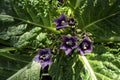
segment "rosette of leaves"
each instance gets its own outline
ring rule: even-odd
[[[55,25],[53,23],[53,19],[63,12],[67,14],[72,14],[77,21],[77,29],[81,29],[81,31],[87,31],[91,33],[94,41],[94,44],[93,53],[86,55],[86,57],[92,68],[98,80],[103,80],[101,79],[108,80],[119,80],[120,78],[120,67],[119,44],[120,39],[119,38],[119,30],[120,23],[119,19],[120,5],[120,1],[118,0],[104,0],[106,1],[98,0],[63,0],[58,6],[58,1],[56,0],[52,0],[52,3],[48,0],[3,0],[1,1],[0,2],[0,26],[1,24],[0,31],[0,76],[1,80],[4,80],[8,78],[8,80],[21,79],[21,80],[26,79],[33,79],[36,73],[37,73],[36,78],[37,79],[39,79],[40,68],[34,68],[38,65],[31,64],[32,59],[35,53],[36,55],[37,51],[37,47],[45,47],[50,45],[51,44],[51,40],[49,40],[47,35],[52,32],[56,34],[60,34],[58,33],[60,32],[55,29]],[[83,61],[79,53],[75,52],[67,56],[62,52],[57,52],[58,54],[54,56],[52,56],[53,60],[53,64],[51,65],[49,69],[49,73],[53,79],[54,80],[92,80],[91,74],[90,74],[89,70]],[[22,75],[27,74],[24,76]]]

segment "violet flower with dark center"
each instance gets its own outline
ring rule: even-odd
[[[61,50],[62,48],[65,52],[67,56],[72,50],[73,49],[77,47],[76,44],[77,39],[76,36],[69,37],[64,35],[63,34],[62,39],[63,42],[60,48]]]
[[[82,56],[86,54],[84,53],[92,52],[92,46],[93,42],[89,39],[86,37],[87,38],[83,38],[83,39],[79,45],[78,44],[78,49],[80,52]]]
[[[70,26],[74,26],[76,22],[72,17],[69,17],[68,19],[68,23]]]
[[[33,60],[40,63],[43,70],[49,63],[50,65],[52,62],[50,55],[50,49],[48,48],[44,48],[46,49],[39,49],[38,53],[34,58]]]
[[[57,30],[63,28],[67,26],[67,23],[66,18],[63,12],[60,17],[55,19],[54,18],[55,25],[56,23],[56,28]]]

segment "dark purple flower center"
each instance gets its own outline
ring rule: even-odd
[[[66,42],[66,44],[71,46],[72,44],[73,46],[73,42],[74,41],[70,40]]]
[[[63,19],[61,22],[60,20],[59,26],[64,26],[66,23],[65,19],[64,21]]]
[[[69,41],[68,39],[65,43],[65,46],[68,47],[72,47],[76,44],[75,43],[71,38]]]
[[[49,55],[47,54],[43,54],[45,55],[40,55],[39,58],[44,60],[49,58]]]
[[[83,50],[86,50],[90,48],[90,43],[87,41],[85,41],[83,42],[78,46]]]
[[[42,53],[39,57],[40,60],[45,60],[45,61],[50,59],[50,56],[47,51],[42,51]]]

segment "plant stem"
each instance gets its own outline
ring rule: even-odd
[[[89,63],[85,56],[82,56],[82,60],[83,58],[84,63],[87,67],[92,77],[92,80],[97,80],[97,79]]]
[[[16,17],[12,16],[13,18],[24,22],[30,24],[42,27],[43,28],[53,32],[57,34],[60,34],[60,32],[55,29],[55,28],[42,25],[34,22],[28,21],[27,20]]]
[[[12,47],[8,47],[0,49],[0,52],[5,52],[12,51],[16,50],[16,48]]]

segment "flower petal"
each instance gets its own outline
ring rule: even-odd
[[[63,43],[60,47],[60,49],[66,50],[66,48]]]
[[[47,65],[48,65],[52,63],[51,59],[50,61],[42,62],[40,63],[43,70]]]
[[[83,57],[85,54],[85,52],[79,48],[78,49],[78,50]]]
[[[56,28],[57,30],[62,28],[67,27],[65,25],[61,26],[57,25]]]
[[[77,37],[76,36],[72,36],[73,40],[76,41],[77,41]]]
[[[63,13],[61,13],[61,15],[59,19],[61,20],[65,20],[65,14]]]
[[[88,48],[90,49],[85,50],[86,53],[92,52],[92,48]]]
[[[57,30],[63,28],[67,26],[67,23],[66,18],[64,14],[65,13],[61,13],[60,17],[55,19],[54,18],[55,25],[56,23],[56,28]]]
[[[59,22],[59,18],[58,20],[57,18],[53,20],[57,25]]]
[[[34,61],[39,62],[39,56],[41,55],[37,54],[33,59]]]
[[[65,35],[60,36],[62,37],[63,42],[66,42],[69,38]]]
[[[65,50],[66,55],[68,55],[72,50],[73,49],[69,48]]]
[[[45,48],[45,49],[48,53],[49,55],[50,53],[50,48]]]
[[[74,49],[78,47],[76,45],[71,48]]]

